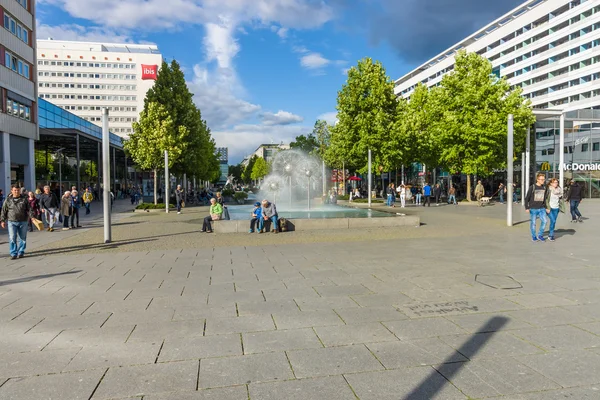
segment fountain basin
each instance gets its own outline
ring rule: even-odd
[[[299,210],[278,212],[280,218],[286,218],[288,222],[288,231],[336,230],[344,229],[379,228],[409,226],[420,226],[420,220],[419,216],[399,216],[389,213],[366,209],[358,209],[335,206],[327,206],[319,209],[308,211]],[[213,228],[216,233],[248,233],[250,222],[250,213],[253,207],[243,206],[228,206],[231,220],[213,221]]]

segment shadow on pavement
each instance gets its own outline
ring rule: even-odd
[[[555,236],[557,237],[561,237],[569,235],[573,235],[577,232],[576,231],[575,229],[556,229],[555,232]]]
[[[104,244],[105,243],[95,244],[79,245],[67,247],[57,248],[46,250],[36,250],[27,253],[31,257],[40,256],[57,255],[84,250],[102,249],[103,250],[118,249],[122,245],[132,244],[155,241],[158,239],[148,238],[143,238],[145,239],[129,240],[113,241],[112,243]],[[167,236],[172,236],[170,235],[164,235]]]
[[[83,271],[81,270],[74,270],[72,271],[62,272],[60,273],[46,274],[34,276],[20,278],[9,280],[4,281],[0,281],[0,286],[5,286],[15,284],[28,282],[36,280],[44,279],[64,275],[75,274]]]
[[[481,349],[482,349],[491,338],[507,324],[509,318],[497,316],[490,319],[477,332],[490,332],[486,334],[475,334],[466,342],[453,354],[445,359],[437,370],[432,371],[413,391],[404,398],[404,400],[421,400],[432,399],[443,389],[445,385],[452,381],[453,376],[457,374],[459,370],[465,366],[466,362],[454,362],[457,354],[465,357],[470,360]],[[445,379],[440,379],[439,374],[442,374]]]

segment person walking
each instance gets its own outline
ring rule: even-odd
[[[213,221],[220,220],[222,216],[223,212],[223,207],[218,203],[215,198],[211,198],[210,201],[211,205],[209,211],[210,215],[204,218],[203,222],[203,226],[201,232],[212,233],[211,222]]]
[[[405,208],[406,202],[406,189],[405,185],[401,185],[398,189],[400,199],[401,203],[401,208]]]
[[[36,198],[34,193],[30,191],[28,194],[27,202],[28,201],[31,212],[30,213],[30,217],[28,218],[28,222],[29,232],[33,232],[33,225],[32,218],[34,218],[39,219],[41,214],[40,203],[39,205],[39,200]]]
[[[431,186],[427,183],[425,183],[425,185],[423,188],[424,201],[423,202],[423,208],[427,204],[428,207],[430,207],[431,201],[431,197],[432,191]]]
[[[177,214],[181,214],[182,202],[183,204],[184,198],[184,193],[181,187],[181,185],[177,185],[177,187],[175,191],[176,203],[177,210]]]
[[[436,205],[438,207],[440,202],[442,191],[440,184],[436,184],[433,191],[435,199]]]
[[[395,208],[396,198],[396,188],[394,183],[392,183],[390,185],[391,201],[391,205]]]
[[[414,187],[413,185],[413,189],[415,189],[415,201],[417,206],[419,206],[421,205],[422,195],[422,189],[419,187]]]
[[[499,186],[498,190],[500,202],[502,204],[504,204],[504,194],[506,190],[506,189],[503,183],[500,183]]]
[[[3,203],[0,215],[0,225],[4,230],[8,225],[10,259],[14,260],[25,256],[28,220],[31,216],[31,210],[29,204],[28,199],[21,195],[21,189],[17,186],[13,186],[10,193]]]
[[[456,189],[453,184],[449,189],[448,194],[448,204],[449,204],[453,203],[456,207],[457,204],[456,199]]]
[[[476,186],[475,191],[475,195],[479,206],[482,206],[482,202],[481,199],[485,194],[485,190],[482,184],[481,180],[479,180]]]
[[[564,203],[562,198],[563,194],[563,190],[559,185],[558,179],[552,178],[548,187],[549,193],[547,197],[546,204],[546,210],[550,220],[550,224],[549,231],[548,240],[552,242],[555,241],[554,233],[557,220],[560,211],[564,212]]]
[[[582,216],[578,208],[583,198],[583,187],[579,185],[576,181],[572,180],[571,179],[568,191],[567,196],[566,196],[570,206],[571,220],[572,223],[583,222]]]
[[[69,218],[71,214],[72,207],[71,205],[72,203],[71,192],[67,190],[61,198],[60,213],[62,216],[63,222],[63,226],[62,231],[69,230]]]
[[[82,201],[77,190],[73,190],[71,193],[71,228],[79,228],[81,227],[79,219],[79,210],[81,206]]]
[[[545,175],[542,173],[538,173],[536,177],[536,183],[529,188],[526,196],[523,201],[524,201],[525,210],[530,213],[530,230],[533,242],[538,242],[536,241],[544,242],[543,232],[547,223],[546,214],[546,202],[548,194],[548,190],[544,184],[545,180]],[[539,231],[536,236],[536,223],[538,218],[541,220]]]
[[[0,189],[0,204],[4,204],[3,203],[5,199],[5,196],[3,191],[4,190]]]
[[[93,195],[89,187],[87,188],[86,188],[84,193],[82,197],[86,211],[86,215],[89,215],[91,211],[90,209],[91,203],[93,200]]]
[[[49,232],[54,232],[54,226],[58,220],[59,214],[59,202],[57,198],[54,193],[50,191],[50,186],[44,186],[44,192],[41,196],[40,201],[40,205],[45,214]]]

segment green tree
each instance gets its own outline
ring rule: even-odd
[[[259,180],[261,179],[269,173],[269,167],[267,163],[264,158],[257,158],[257,159],[254,164],[252,169],[251,178],[254,180]]]
[[[160,103],[148,103],[146,109],[141,113],[139,122],[132,123],[134,132],[124,143],[124,148],[134,161],[141,169],[154,171],[154,201],[157,205],[157,185],[158,169],[164,167],[164,151],[168,151],[169,169],[181,162],[182,156],[186,153],[188,144],[184,139],[189,133],[185,126],[176,126],[173,119],[165,108]]]
[[[185,132],[181,139],[186,143],[186,151],[173,166],[172,173],[177,175],[188,174],[206,180],[212,180],[215,175],[219,174],[219,163],[215,150],[216,146],[206,123],[202,118],[201,111],[194,105],[193,96],[186,83],[184,74],[177,61],[173,60],[170,65],[164,62],[159,70],[156,81],[152,88],[147,92],[145,100],[145,111],[151,103],[160,103],[172,119],[174,126],[178,129],[184,126]]]
[[[255,154],[250,159],[242,174],[242,178],[243,182],[247,184],[251,183],[252,179],[252,174],[253,168],[258,158]]]
[[[309,154],[313,154],[319,147],[315,134],[311,133],[306,135],[300,135],[295,138],[295,141],[290,143],[290,148],[300,150],[305,153]]]
[[[244,171],[244,167],[242,163],[235,165],[229,165],[228,170],[229,175],[233,175],[234,179],[238,182],[242,182],[242,175]]]
[[[46,177],[54,173],[54,157],[52,153],[48,153],[44,150],[38,150],[34,150],[36,176],[46,175]]]
[[[323,120],[316,120],[312,134],[315,138],[317,145],[317,149],[316,153],[322,158],[324,158],[326,151],[330,144],[331,140],[331,135],[330,128],[327,122]]]
[[[492,173],[494,168],[501,168],[506,165],[507,153],[507,120],[509,113],[514,115],[514,140],[516,153],[519,154],[525,143],[526,128],[536,121],[530,106],[530,102],[521,97],[521,88],[513,90],[504,78],[498,79],[493,72],[491,62],[477,54],[460,51],[456,57],[454,72],[443,77],[440,87],[433,90],[431,94],[442,111],[442,116],[438,120],[436,133],[442,161],[454,174],[459,172],[467,174],[468,192],[470,196],[470,174],[486,176]]]
[[[337,100],[338,122],[331,130],[331,143],[324,157],[330,164],[339,163],[344,160],[347,166],[367,171],[368,150],[372,150],[373,167],[380,165],[389,171],[398,164],[402,157],[402,137],[393,128],[401,103],[397,101],[393,90],[394,86],[392,80],[387,76],[384,68],[380,62],[374,62],[369,58],[365,58],[348,71],[348,79],[339,92]]]

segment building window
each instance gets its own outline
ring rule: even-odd
[[[586,152],[589,151],[589,144],[587,143],[583,143],[582,146],[582,152]]]
[[[7,51],[6,50],[5,55],[4,65],[8,68],[21,75],[28,79],[30,78],[30,69],[29,64],[21,60],[14,55]]]
[[[20,103],[20,102],[13,100],[9,98],[7,101],[7,113],[16,117],[24,120],[31,121],[31,107]]]
[[[16,0],[20,5],[26,9],[28,9],[28,0]]]
[[[12,33],[14,35],[18,37],[19,39],[29,45],[29,31],[21,24],[14,18],[5,12],[4,15],[4,25],[5,29]]]
[[[600,142],[594,142],[593,145],[593,151],[600,151]]]

